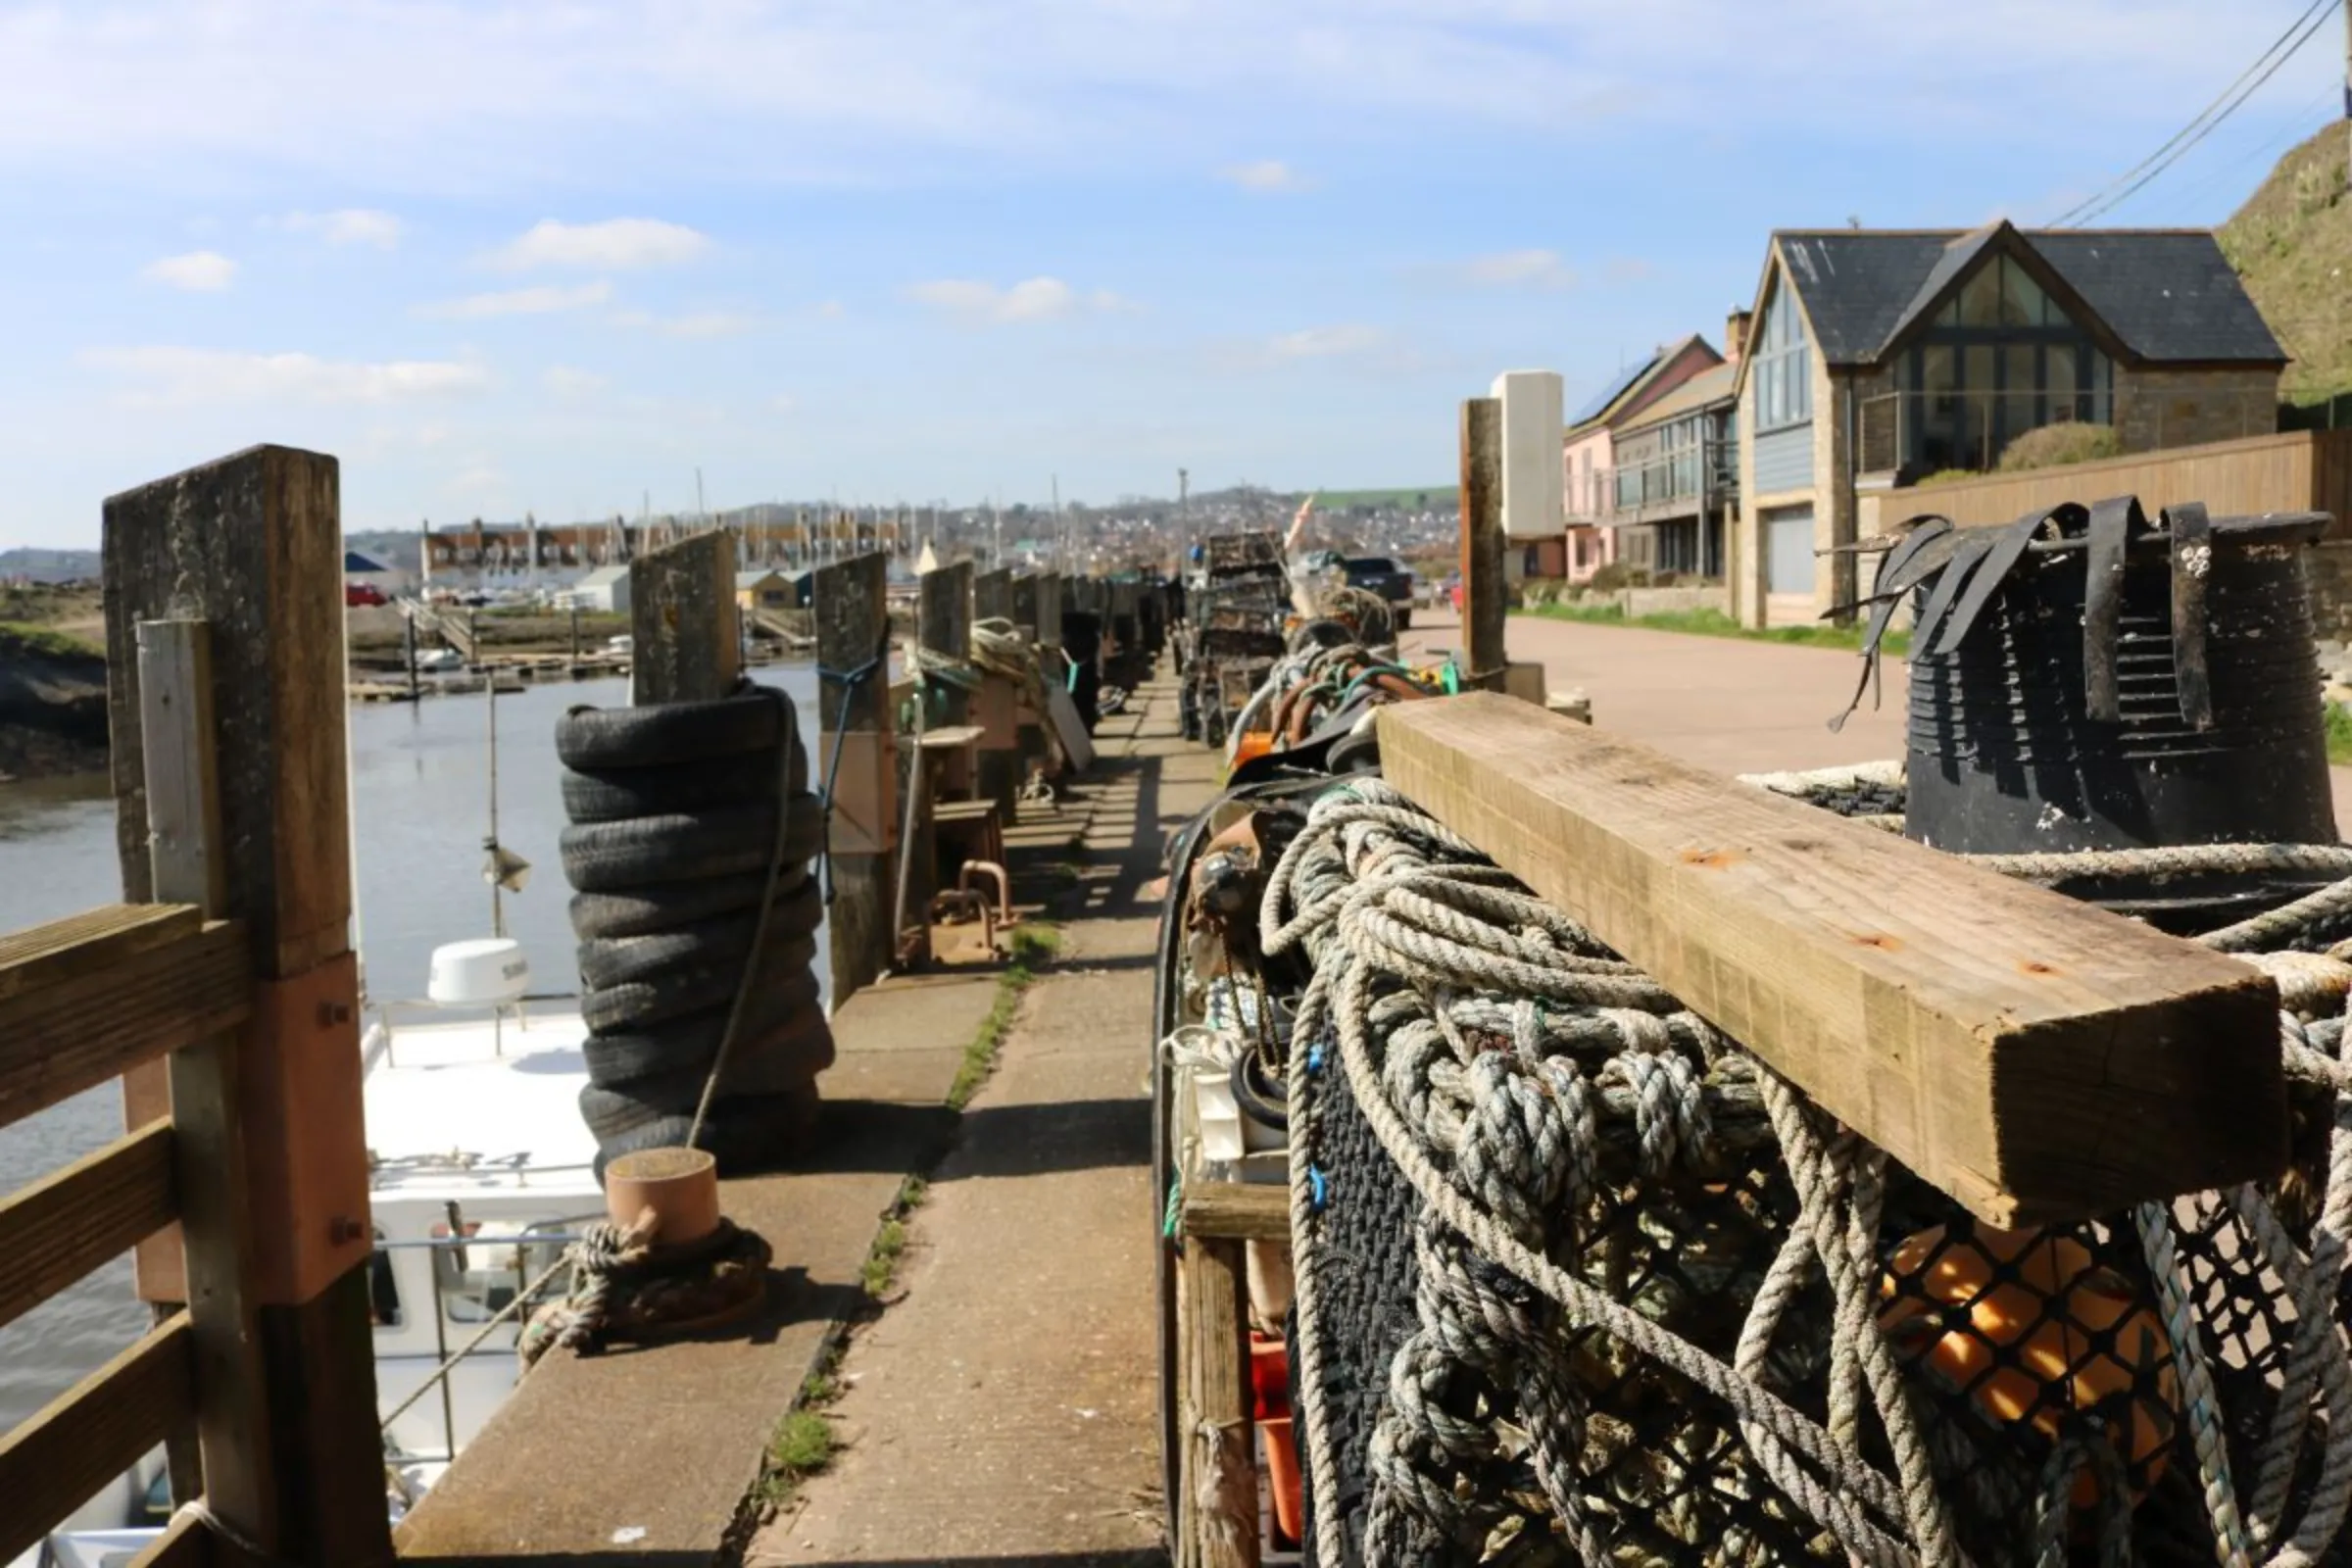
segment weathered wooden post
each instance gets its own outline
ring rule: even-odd
[[[887,554],[871,553],[816,569],[811,586],[819,683],[819,777],[831,791],[829,837],[833,901],[825,915],[830,929],[833,1007],[883,972],[896,953],[891,905],[895,889],[892,850],[897,838],[897,748],[888,693],[890,683],[887,601]]]
[[[142,1123],[171,1102],[184,1182],[181,1258],[152,1247],[141,1252],[141,1294],[188,1301],[197,1336],[196,1391],[208,1507],[283,1561],[320,1567],[390,1561],[368,1284],[370,1253],[356,962],[348,941],[352,902],[343,671],[315,652],[340,643],[342,560],[337,464],[331,457],[266,445],[108,500],[104,510],[104,577],[120,863],[127,900],[196,900],[246,925],[257,983],[251,1018],[236,1034],[167,1067],[169,1090],[144,1074],[125,1082],[126,1108]],[[202,742],[214,738],[208,782]]]
[[[1506,663],[1505,637],[1506,591],[1502,511],[1501,400],[1490,397],[1465,400],[1462,406],[1460,482],[1461,572],[1463,587],[1461,662],[1467,679],[1489,689],[1501,690]]]
[[[983,728],[979,757],[979,795],[997,803],[1003,823],[1009,825],[1016,819],[1022,771],[1019,731],[1022,686],[1016,676],[1002,669],[980,668],[980,689],[974,694],[973,720]],[[975,574],[972,587],[972,613],[975,624],[984,620],[1010,621],[1013,608],[1012,575],[1007,567]]]
[[[743,669],[740,618],[733,584],[735,546],[731,530],[714,530],[690,536],[640,557],[630,565],[632,702],[636,705],[721,700],[735,688]]]

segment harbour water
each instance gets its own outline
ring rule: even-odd
[[[432,947],[490,933],[490,892],[481,875],[489,798],[488,701],[477,694],[349,710],[359,873],[359,940],[369,997],[396,1001],[422,997]],[[625,681],[540,684],[497,699],[500,837],[535,868],[525,890],[504,897],[507,925],[534,963],[533,990],[562,993],[577,986],[557,838],[564,823],[553,726],[567,707],[625,705]],[[113,802],[103,777],[0,786],[0,931],[18,929],[120,899]],[[141,1334],[147,1313],[131,1297],[127,1259],[117,1261],[0,1331],[0,1432],[21,1421]],[[0,1132],[0,1194],[13,1192],[121,1134],[120,1092],[111,1083]],[[791,693],[811,757],[816,755],[815,674],[806,665],[762,668],[758,677]]]

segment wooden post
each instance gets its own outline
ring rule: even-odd
[[[871,553],[817,569],[811,585],[819,680],[820,778],[829,780],[834,803],[830,820],[833,902],[827,912],[831,952],[832,1004],[835,1008],[884,971],[896,954],[891,906],[895,888],[891,851],[897,829],[895,732],[889,700],[887,554]],[[878,662],[878,666],[857,682],[843,679]]]
[[[1034,574],[1022,574],[1012,577],[1009,587],[1009,607],[1005,615],[1035,643],[1043,640],[1039,621],[1040,578]]]
[[[390,1562],[375,1396],[356,969],[348,939],[352,904],[343,671],[317,650],[339,646],[343,613],[337,463],[331,457],[266,445],[110,499],[104,511],[104,577],[120,866],[127,900],[150,902],[169,858],[151,851],[149,779],[171,776],[162,760],[151,769],[140,719],[147,706],[137,646],[140,621],[177,618],[209,621],[220,843],[233,852],[210,858],[223,913],[245,923],[258,983],[240,1053],[237,1117],[245,1136],[247,1235],[256,1254],[244,1283],[254,1307],[270,1450],[249,1456],[274,1483],[273,1551],[280,1560],[322,1568]],[[217,1262],[189,1258],[190,1295],[204,1297]],[[213,1246],[196,1209],[189,1210],[188,1249]],[[201,1404],[226,1395],[200,1373]],[[208,1472],[208,1490],[231,1478]]]
[[[2064,1221],[2276,1174],[2289,1152],[2274,982],[2244,962],[1778,795],[1722,777],[1516,700],[1476,694],[1381,710],[1379,737],[1385,778],[1808,1094],[1835,1116],[1984,1219],[1998,1226]]]
[[[720,700],[735,689],[743,670],[740,619],[733,587],[735,548],[732,530],[717,529],[689,536],[639,558],[630,566],[632,699],[634,705]]]
[[[972,616],[974,620],[1013,619],[1012,574],[1010,569],[1002,567],[974,575],[972,582]]]
[[[1189,1236],[1177,1263],[1185,1351],[1182,1481],[1185,1504],[1178,1512],[1184,1528],[1176,1562],[1198,1568],[1258,1568],[1260,1549],[1251,1413],[1243,1354],[1246,1317],[1243,1245],[1237,1241]]]
[[[924,651],[961,663],[969,661],[972,566],[969,562],[959,562],[922,574],[918,581],[917,637]],[[928,808],[914,822],[914,831],[901,847],[901,853],[912,858],[906,906],[912,921],[938,889],[937,839]],[[969,698],[961,688],[951,684],[940,686],[941,702],[926,717],[925,727],[958,726],[969,721]],[[935,765],[930,756],[917,751],[910,765],[917,768]],[[928,702],[928,695],[918,682],[918,700]],[[925,796],[926,801],[938,799],[936,790]]]
[[[249,1541],[270,1547],[280,1526],[270,1463],[269,1420],[250,1286],[257,1272],[249,1226],[249,1174],[241,1110],[243,1043],[230,1031],[164,1057],[172,1129],[174,1182],[179,1199],[180,1293],[190,1314],[194,1346],[200,1490],[211,1511]],[[159,903],[193,905],[211,918],[224,913],[226,880],[220,837],[209,629],[201,620],[139,621],[135,632],[152,897]],[[172,1453],[175,1498],[186,1484],[183,1453]]]
[[[1468,677],[1498,690],[1507,659],[1505,648],[1505,572],[1502,508],[1501,400],[1493,397],[1464,400],[1460,423],[1460,517],[1463,607],[1461,614],[1462,656]]]
[[[979,758],[980,795],[998,803],[1002,821],[1008,826],[1016,820],[1022,772],[1019,732],[1020,686],[1011,675],[984,670],[974,702],[973,720],[985,729]],[[1010,621],[1013,609],[1013,582],[1009,568],[999,568],[973,576],[972,611],[974,624],[984,620]]]

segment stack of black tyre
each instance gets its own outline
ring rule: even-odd
[[[808,758],[790,699],[773,688],[750,686],[727,700],[609,710],[574,708],[560,721],[557,740],[568,824],[561,838],[561,861],[572,887],[589,1081],[579,1104],[604,1160],[637,1150],[685,1145],[740,991],[749,988],[721,1081],[699,1142],[727,1172],[774,1166],[808,1139],[817,1104],[816,1076],[833,1062],[834,1047],[813,968],[823,906],[811,862],[821,851],[826,823],[820,799],[808,790]]]

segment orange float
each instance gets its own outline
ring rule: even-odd
[[[2003,1231],[1978,1224],[1970,1233],[1952,1237],[1940,1226],[1915,1233],[1898,1246],[1882,1285],[1881,1328],[1946,1387],[1966,1395],[1984,1416],[1997,1424],[2024,1422],[2054,1443],[2070,1415],[2099,1411],[2108,1440],[2125,1462],[2135,1503],[2161,1478],[2181,1414],[2171,1347],[2158,1317],[2132,1281],[2098,1264],[2081,1243],[2036,1229]],[[2077,1507],[2090,1507],[2100,1496],[2097,1479],[2088,1469],[2077,1477],[2072,1497]]]

